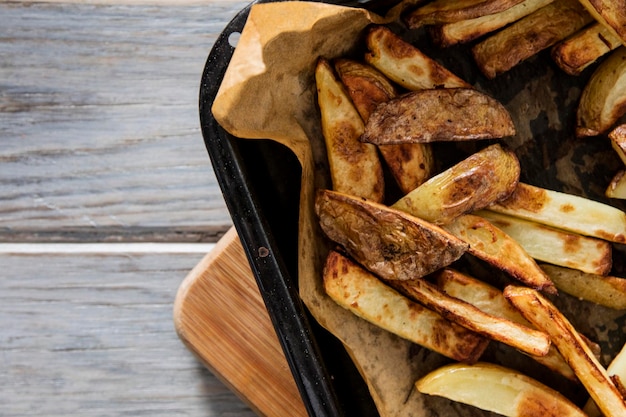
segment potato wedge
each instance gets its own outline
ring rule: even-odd
[[[626,199],[626,170],[620,170],[613,178],[610,183],[605,192],[605,195],[610,198],[619,199]]]
[[[626,124],[622,124],[613,129],[608,135],[609,139],[611,140],[611,144],[613,148],[617,153],[620,158],[626,167]]]
[[[609,29],[626,44],[626,6],[623,0],[580,0],[580,1],[594,17],[599,22]]]
[[[619,243],[626,243],[626,213],[612,206],[575,195],[549,190],[520,182],[514,192],[506,199],[491,205],[488,209],[494,211],[533,221],[568,231]]]
[[[626,111],[626,47],[622,46],[611,53],[594,71],[582,92],[579,103],[576,116],[576,135],[580,137],[595,136],[602,134],[610,130],[613,126]]]
[[[472,365],[462,364],[452,364],[436,369],[416,382],[416,389],[424,394],[441,396],[462,403],[509,417],[541,416],[566,417],[585,417],[584,413],[570,401],[558,392],[534,379],[511,369],[490,363],[480,362]]]
[[[620,39],[614,35],[611,31],[601,24],[596,22],[581,30],[575,34],[555,45],[551,52],[552,57],[556,64],[565,72],[570,75],[578,75],[590,65],[597,61],[597,59],[617,48],[622,44]]]
[[[320,221],[321,228],[330,239],[343,246],[350,256],[366,268],[384,279],[393,280],[403,280],[419,278],[453,262],[462,256],[467,249],[467,244],[439,227],[405,213],[371,201],[328,190],[320,190],[317,195],[315,209]]]
[[[472,48],[473,56],[482,73],[490,79],[508,71],[521,62],[564,39],[594,20],[591,16],[577,0],[556,0],[550,4],[539,9],[479,43]]]
[[[463,214],[486,207],[496,201],[506,198],[516,187],[519,179],[520,169],[519,161],[513,152],[503,149],[498,143],[487,147],[471,155],[445,171],[433,177],[417,188],[394,203],[392,207],[437,224],[446,224]]]
[[[584,272],[572,269],[549,264],[540,264],[540,266],[548,275],[559,290],[569,294],[580,299],[589,301],[607,307],[619,310],[626,309],[626,279],[612,276],[603,276]]]
[[[549,4],[555,0],[525,0],[503,11],[470,19],[466,19],[456,22],[431,25],[428,29],[431,37],[434,43],[441,47],[448,47],[457,44],[469,42],[480,37],[503,27],[520,19]]]
[[[515,286],[507,286],[504,291],[505,296],[522,314],[528,320],[538,328],[547,332],[556,346],[574,371],[583,385],[606,417],[626,416],[626,404],[621,394],[612,381],[607,372],[595,357],[568,319],[546,298],[534,289]]]
[[[387,28],[382,26],[373,26],[366,35],[366,44],[368,51],[365,55],[366,62],[375,67],[392,81],[405,88],[412,91],[424,89],[441,88],[472,88],[467,82],[455,75],[440,64],[426,55],[416,47],[407,42]]]
[[[390,101],[379,105],[367,121],[361,141],[378,145],[408,143],[427,143],[437,141],[457,141],[500,138],[515,135],[515,127],[509,113],[503,105],[491,97],[474,89],[458,88],[449,89],[432,89],[410,92]]]
[[[449,321],[438,314],[406,298],[351,260],[335,251],[331,251],[328,255],[323,274],[325,291],[335,302],[362,318],[394,334],[455,360],[472,363],[478,360],[489,343],[487,339]]]
[[[335,190],[381,202],[384,196],[384,183],[382,166],[375,146],[360,142],[359,137],[363,134],[364,125],[359,114],[354,107],[343,86],[337,79],[329,62],[321,58],[317,63],[315,75],[318,97],[318,102],[321,115],[322,132],[325,140],[332,184]]]
[[[459,217],[453,222],[444,226],[446,230],[469,245],[469,253],[499,269],[506,272],[519,281],[533,288],[553,294],[557,292],[555,287],[551,280],[528,253],[513,239],[482,217],[467,214]]]
[[[380,103],[389,101],[391,99],[397,97],[398,93],[396,88],[386,76],[370,65],[346,58],[342,58],[334,61],[334,65],[339,78],[346,88],[349,95],[354,105],[364,122],[369,118],[369,116]]]
[[[607,368],[607,372],[613,379],[613,376],[618,376],[621,381],[626,381],[626,344],[617,355],[613,359]],[[602,414],[593,400],[589,399],[582,410],[587,414],[588,417],[602,417]]]
[[[448,267],[443,269],[435,275],[438,286],[450,296],[463,300],[473,305],[486,313],[496,316],[505,318],[525,326],[535,328],[521,314],[518,310],[513,307],[505,298],[502,291],[482,281]],[[528,355],[540,364],[570,380],[578,381],[570,366],[566,363],[562,356],[554,346],[550,345],[548,353],[542,356]]]
[[[550,339],[546,334],[508,319],[487,313],[464,301],[450,296],[434,285],[423,279],[417,279],[408,281],[393,281],[390,285],[409,298],[440,314],[447,319],[477,333],[515,348],[530,355],[543,356],[549,352],[550,346]]]
[[[353,102],[363,121],[367,121],[371,112],[381,103],[388,101],[397,96],[396,88],[383,74],[370,65],[349,59],[340,59],[335,62],[335,67],[341,80],[346,87],[349,95]],[[434,161],[431,146],[427,144],[400,144],[394,145],[379,146],[379,150],[400,190],[407,193],[420,185],[431,176],[434,169]]]
[[[475,214],[485,218],[519,243],[530,256],[537,260],[590,273],[601,275],[607,275],[612,267],[612,247],[610,243],[604,240],[588,237],[575,233],[567,232],[534,222],[511,216],[486,210],[481,210]]]
[[[522,0],[459,0],[455,1],[443,0],[435,0],[425,5],[417,8],[406,15],[405,22],[409,28],[414,29],[427,25],[456,22],[468,19],[472,19],[501,12],[521,3]]]

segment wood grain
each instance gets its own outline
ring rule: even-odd
[[[249,266],[243,248],[233,227],[217,244],[215,248],[191,271],[179,289],[174,309],[175,326],[180,337],[205,365],[223,380],[260,415],[269,417],[296,416],[307,416],[306,411]]]
[[[256,415],[197,361],[177,337],[172,318],[172,307],[178,287],[191,268],[203,258],[204,254],[66,254],[0,255],[3,274],[0,285],[0,355],[2,362],[0,373],[0,416],[113,416],[132,415],[167,416],[178,415],[212,417],[232,415],[250,417]]]
[[[101,240],[113,237],[129,238],[139,228],[144,240],[217,240],[232,224],[215,179],[199,128],[198,101],[200,76],[211,46],[224,26],[247,3],[230,1],[190,6],[100,5],[61,3],[0,3],[0,53],[2,57],[0,100],[0,196],[0,239],[4,241],[28,241],[30,236],[38,234],[40,240],[57,239],[67,230],[83,234],[83,238]]]

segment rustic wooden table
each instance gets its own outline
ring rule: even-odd
[[[253,412],[197,361],[176,336],[171,311],[178,287],[192,267],[197,264],[231,225],[200,134],[197,108],[199,80],[210,49],[225,24],[248,2],[231,0],[207,0],[190,3],[127,0],[45,2],[17,1],[0,3],[0,261],[0,416],[133,415],[252,416]]]

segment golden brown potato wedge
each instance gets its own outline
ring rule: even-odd
[[[613,359],[607,368],[607,372],[612,378],[615,376],[619,377],[621,381],[626,381],[626,345],[624,345],[621,350]],[[596,404],[591,398],[584,406],[583,410],[587,415],[589,417],[602,417],[602,415]]]
[[[434,285],[423,279],[417,279],[408,281],[396,281],[389,283],[401,293],[440,314],[447,319],[477,333],[515,348],[530,355],[543,356],[549,352],[550,346],[550,340],[547,334],[502,317],[487,313],[464,301],[448,295]]]
[[[479,43],[472,48],[472,53],[477,64],[483,74],[491,79],[509,70],[521,62],[531,57],[540,51],[549,47],[564,39],[582,28],[593,20],[591,16],[577,0],[556,0],[550,4],[539,9]]]
[[[515,135],[515,127],[509,113],[503,105],[491,97],[474,89],[462,88],[447,88],[414,91],[379,105],[368,120],[361,141],[379,145],[406,143],[427,143],[437,141],[457,141],[500,138]]]
[[[405,19],[407,26],[412,29],[425,25],[455,22],[476,18],[501,12],[521,3],[522,0],[458,0],[454,1],[446,0],[435,0],[408,13]]]
[[[380,103],[388,101],[398,95],[397,89],[388,78],[375,68],[367,64],[357,61],[345,58],[334,60],[334,65],[338,75],[345,87],[354,105],[361,116],[363,121],[367,121],[368,117]]]
[[[462,364],[450,364],[431,372],[416,382],[416,389],[425,394],[440,396],[475,407],[509,417],[528,417],[532,416],[553,417],[585,417],[584,413],[568,399],[553,389],[517,371],[502,366],[484,362],[480,362],[472,365]]]
[[[327,190],[320,190],[316,198],[315,207],[322,229],[331,240],[343,246],[350,256],[366,268],[384,279],[393,280],[403,280],[419,278],[453,262],[463,255],[467,248],[467,244],[437,226],[398,210],[360,198]]]
[[[405,297],[384,283],[377,277],[346,257],[332,250],[328,255],[323,274],[325,292],[338,304],[379,327],[454,360],[472,363],[478,360],[489,343],[487,339],[447,320],[440,315]]]
[[[449,223],[459,216],[485,207],[510,195],[516,187],[519,180],[520,168],[519,161],[513,152],[503,149],[499,144],[494,144],[475,153],[443,172],[433,177],[417,188],[397,201],[392,207],[437,224],[444,224]]]
[[[582,92],[577,110],[576,135],[582,137],[600,135],[610,130],[613,126],[626,111],[626,47],[622,46],[611,53],[594,71]]]
[[[470,88],[471,86],[465,81],[452,73],[440,64],[426,55],[416,47],[407,42],[387,28],[382,26],[374,26],[368,32],[366,38],[366,44],[368,51],[365,56],[366,62],[375,67],[392,81],[405,88],[412,91],[424,89],[429,89],[441,87],[446,88]]]
[[[525,0],[503,11],[470,19],[466,19],[456,22],[431,25],[428,29],[434,43],[441,47],[448,47],[456,44],[469,42],[480,37],[503,27],[520,19],[549,4],[555,0]]]
[[[605,195],[610,198],[619,199],[626,199],[626,170],[620,170],[613,178],[610,183],[605,192]]]
[[[626,167],[626,123],[618,126],[611,131],[608,136],[611,141],[611,145],[618,155]]]
[[[520,182],[514,192],[506,199],[492,205],[487,209],[544,224],[560,229],[619,243],[626,243],[626,213],[612,206],[574,195],[545,189]]]
[[[626,309],[626,279],[612,276],[605,276],[589,273],[585,273],[581,271],[549,264],[541,264],[540,266],[550,277],[559,290],[581,299],[611,308],[619,310]]]
[[[568,232],[516,217],[486,210],[482,210],[474,214],[485,218],[519,243],[530,256],[537,260],[590,273],[602,275],[608,274],[612,267],[612,247],[610,243],[604,240],[588,237],[575,233]]]
[[[581,30],[575,34],[555,45],[551,52],[553,60],[566,73],[572,75],[578,75],[585,69],[599,58],[622,45],[621,40],[604,26],[596,22]]]
[[[551,280],[535,261],[516,241],[489,222],[483,218],[475,215],[468,214],[459,217],[451,223],[444,226],[445,229],[455,236],[469,244],[469,253],[506,272],[519,281],[533,288],[550,293],[556,293],[556,289]]]
[[[626,44],[626,5],[623,0],[579,0],[594,17],[599,22],[609,29]]]
[[[382,166],[375,146],[360,142],[359,139],[363,132],[364,126],[363,122],[347,94],[342,84],[335,76],[333,69],[328,61],[320,59],[316,67],[315,75],[318,97],[318,102],[321,115],[322,132],[325,140],[333,188],[339,191],[377,201],[382,201],[384,196],[384,183]]]
[[[535,290],[529,288],[514,286],[507,286],[504,291],[505,297],[532,323],[539,329],[543,330],[549,334],[552,341],[572,368],[585,388],[606,417],[626,416],[626,404],[621,394],[612,381],[607,372],[595,357],[568,319],[545,297]]]
[[[486,313],[505,318],[528,327],[534,327],[505,298],[502,291],[484,282],[448,267],[436,273],[436,281],[440,288],[450,296],[461,299],[473,305]],[[551,345],[548,353],[542,356],[528,355],[540,364],[570,380],[577,381],[576,376],[555,347]]]
[[[364,121],[368,120],[370,114],[380,103],[385,102],[397,96],[396,90],[392,83],[381,73],[369,64],[347,59],[340,59],[335,62],[335,67],[339,76],[346,88],[356,108]],[[407,193],[420,185],[431,176],[434,168],[434,161],[430,144],[400,144],[394,145],[379,146],[379,150],[400,190]]]

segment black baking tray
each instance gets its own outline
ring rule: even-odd
[[[269,140],[240,140],[227,133],[213,118],[211,108],[234,49],[229,42],[231,35],[241,33],[251,6],[258,1],[252,3],[238,13],[219,36],[208,57],[201,81],[199,103],[201,129],[207,150],[229,211],[292,372],[309,416],[378,416],[376,409],[365,385],[341,344],[311,318],[298,295],[297,280],[298,217],[301,167],[292,152],[282,145]]]
[[[222,129],[212,116],[211,107],[234,50],[229,40],[243,30],[251,5],[266,2],[262,0],[252,3],[235,16],[218,38],[207,59],[201,82],[199,102],[201,128],[207,150],[226,203],[307,410],[310,416],[379,416],[365,384],[342,345],[311,317],[298,295],[297,276],[298,218],[301,168],[295,156],[284,146],[269,140],[243,140],[232,136]],[[422,33],[417,42],[420,48],[466,80],[506,104],[527,87],[527,81],[542,76],[549,70],[553,75],[545,92],[551,100],[566,104],[556,110],[559,119],[557,124],[551,111],[540,111],[527,127],[533,132],[533,141],[514,145],[524,168],[522,181],[551,189],[572,192],[605,202],[602,185],[608,183],[620,164],[607,141],[598,140],[578,141],[562,126],[572,126],[577,101],[570,99],[573,93],[579,94],[593,70],[576,77],[567,76],[554,66],[547,50],[494,80],[487,80],[477,70],[465,45],[442,52],[433,47]],[[485,146],[483,142],[454,148],[444,145],[439,150],[441,166],[448,165],[458,159],[460,154],[472,152],[471,146]],[[555,168],[566,157],[571,163],[574,178],[564,181]],[[602,162],[588,167],[586,155],[602,155]],[[381,0],[368,6],[377,11],[389,6],[389,0]]]

